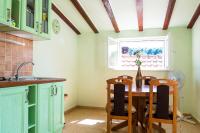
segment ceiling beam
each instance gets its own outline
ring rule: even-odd
[[[191,20],[190,21],[190,22],[187,27],[188,29],[192,29],[196,21],[200,15],[200,4],[199,4]]]
[[[52,3],[52,10],[65,22],[76,34],[80,35],[81,34],[79,30],[70,22],[58,8]]]
[[[84,10],[81,5],[78,1],[79,0],[71,0],[71,1],[75,7],[81,15],[85,20],[90,27],[94,32],[95,33],[99,33],[99,32],[89,17]]]
[[[118,29],[118,25],[115,18],[110,4],[108,0],[102,0],[104,6],[110,19],[113,26],[113,28],[114,28],[116,33],[120,32],[119,27]]]
[[[137,12],[138,24],[139,31],[143,31],[143,0],[136,0],[136,8]]]
[[[167,11],[165,18],[164,25],[163,26],[163,30],[167,30],[170,22],[173,11],[176,1],[177,0],[169,0]]]

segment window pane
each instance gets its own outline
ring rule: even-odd
[[[117,40],[110,38],[109,37],[108,44],[108,67],[110,68],[114,68],[118,66],[118,45]]]
[[[110,38],[108,42],[109,43],[108,48],[108,63],[109,67],[116,69],[131,70],[135,69],[136,71],[137,67],[135,63],[136,57],[134,53],[139,50],[141,51],[141,58],[140,58],[142,62],[141,68],[144,70],[160,70],[167,69],[168,67],[168,42],[167,37],[155,37],[153,38],[148,38],[142,39],[144,38],[130,39],[131,38],[127,39],[126,38],[120,39],[114,39]]]
[[[165,69],[166,65],[166,57],[167,59],[165,52],[166,48],[165,43],[167,41],[163,40],[142,40],[140,41],[120,41],[120,44],[119,42],[121,52],[119,53],[120,57],[120,63],[121,67],[129,69],[137,69],[137,66],[135,65],[136,55],[135,57],[134,53],[139,50],[141,51],[141,56],[142,66],[141,64],[142,69],[152,70],[161,69]]]

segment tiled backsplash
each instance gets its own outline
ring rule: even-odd
[[[12,35],[0,32],[0,38],[5,39],[9,39],[20,42],[25,43],[25,45],[24,46],[20,45],[17,45],[9,43],[4,42],[0,42],[0,77],[4,76],[7,77],[14,76],[16,71],[17,66],[23,62],[32,61],[33,57],[33,42],[30,40],[14,36],[15,35]],[[20,72],[21,75],[26,76],[32,75],[32,65],[27,65],[23,67]]]

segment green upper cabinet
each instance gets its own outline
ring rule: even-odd
[[[7,31],[16,30],[20,29],[20,19],[21,13],[20,15],[21,11],[21,0],[0,0],[0,31]]]
[[[6,24],[7,22],[7,18],[8,20],[7,15],[7,6],[6,8],[7,4],[7,1],[3,0],[0,0],[0,20],[1,24]],[[8,0],[8,1],[9,1],[10,0]]]
[[[51,0],[22,0],[22,8],[21,13],[22,11],[22,17],[21,28],[22,30],[44,38],[47,38],[47,40],[50,36],[50,27],[51,21],[50,23],[51,5]]]
[[[37,34],[38,34],[39,30],[39,19],[38,21],[39,13],[40,13],[39,10],[39,5],[38,0],[22,0],[22,4],[21,15],[22,13],[21,21],[22,19],[21,24],[21,29],[30,33]]]
[[[50,36],[51,30],[50,32],[51,28],[51,0],[42,0],[38,1],[41,3],[39,3],[40,7],[40,13],[39,17],[40,27],[40,34],[39,32],[40,36],[41,36],[45,38],[49,38]]]
[[[13,87],[0,89],[0,133],[28,133],[28,102],[27,97],[28,91],[28,87],[24,86],[19,86],[21,87]]]

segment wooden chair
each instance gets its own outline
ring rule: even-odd
[[[143,76],[143,84],[146,85],[150,85],[150,81],[158,78],[154,77],[155,76]],[[149,97],[146,97],[146,105],[149,105]],[[156,97],[154,97],[153,102],[153,104],[156,104]]]
[[[133,77],[131,76],[126,75],[122,75],[117,77],[118,78],[128,79],[132,81],[133,79]],[[125,102],[128,103],[128,96],[125,97]],[[114,102],[114,98],[112,96],[111,101],[112,102]]]
[[[151,80],[150,83],[150,93],[149,100],[150,104],[149,108],[148,125],[148,129],[149,133],[152,133],[152,125],[154,122],[172,124],[172,133],[176,133],[177,131],[177,123],[176,119],[177,115],[177,81],[173,80],[163,79],[159,79],[157,80]],[[154,95],[153,92],[153,88],[154,86],[157,87],[157,100],[155,113],[153,113],[153,99]],[[172,95],[173,95],[173,110],[169,111],[169,96]],[[161,128],[161,124],[160,125]]]
[[[144,81],[144,85],[150,85],[150,83],[149,82],[154,79],[156,79],[156,77],[152,76],[144,76],[142,77]]]
[[[120,75],[122,76],[118,76],[118,78],[123,78],[131,80],[133,80],[133,77],[132,76],[124,75]]]
[[[140,112],[140,116],[139,114],[138,119],[143,129],[144,129],[143,123],[144,124],[146,120],[145,113],[146,112],[149,105],[149,97],[139,97],[138,103],[137,107],[138,105],[138,111]],[[144,76],[142,77],[143,81],[143,85],[150,85],[150,84],[149,82],[154,79],[156,79],[156,77],[152,76]],[[156,103],[156,99],[155,98],[153,103],[155,104]],[[136,100],[135,98],[134,100]]]
[[[132,81],[128,79],[120,78],[115,78],[107,80],[107,132],[109,133],[111,132],[112,120],[114,119],[127,120],[128,122],[128,133],[132,133],[132,127],[134,115],[136,112],[135,108],[132,105]],[[128,103],[125,102],[125,97],[128,93]],[[113,94],[114,96],[114,102],[111,102],[111,98]]]

